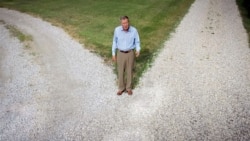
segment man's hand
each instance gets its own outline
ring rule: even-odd
[[[116,61],[116,56],[112,56],[112,60],[115,61]]]
[[[137,52],[135,53],[136,57],[139,57],[140,53],[139,51],[135,51]]]

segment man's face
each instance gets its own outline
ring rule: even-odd
[[[127,31],[129,27],[129,23],[128,19],[122,19],[121,22],[121,24],[123,28],[123,30]]]

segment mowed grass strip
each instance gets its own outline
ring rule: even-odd
[[[19,40],[19,41],[23,42],[28,41],[32,41],[32,36],[28,35],[27,35],[23,33],[18,29],[14,26],[12,25],[5,25],[6,28],[10,31],[11,35],[18,38]]]
[[[70,35],[79,40],[80,43],[84,43],[86,48],[100,55],[109,63],[111,60],[111,48],[114,28],[119,25],[119,17],[125,15],[129,16],[131,21],[131,25],[135,26],[138,30],[141,41],[141,48],[142,48],[140,57],[136,59],[135,73],[134,78],[135,85],[137,84],[141,75],[150,65],[154,57],[163,45],[164,41],[169,37],[170,32],[172,32],[186,13],[194,0],[129,0],[125,1],[119,0],[76,0],[72,1],[66,0],[11,0],[0,0],[0,7],[5,7],[39,16],[57,26],[64,28]]]

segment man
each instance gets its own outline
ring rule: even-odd
[[[139,35],[136,29],[132,26],[130,26],[128,16],[121,16],[120,21],[121,25],[115,28],[114,32],[112,48],[112,59],[113,61],[117,61],[118,73],[119,86],[118,90],[117,95],[122,95],[122,93],[126,91],[130,95],[132,95],[132,76],[135,56],[138,57],[140,52],[140,42]],[[126,84],[125,81],[124,76],[124,72],[126,72]]]

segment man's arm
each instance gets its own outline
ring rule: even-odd
[[[115,29],[114,33],[112,47],[112,60],[115,61],[116,61],[116,54],[117,44],[117,40],[116,31]]]
[[[141,50],[140,45],[140,40],[139,35],[136,29],[135,39],[136,53],[136,57],[139,57],[140,53],[140,48]]]

